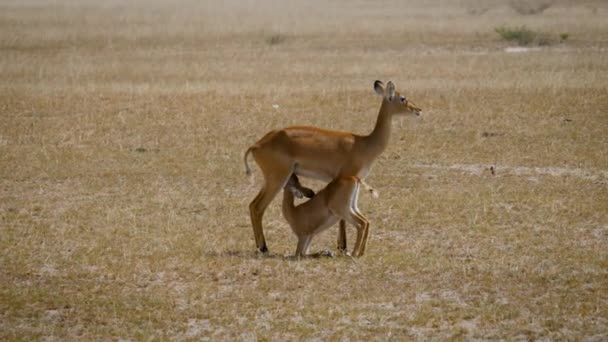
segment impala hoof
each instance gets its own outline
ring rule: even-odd
[[[264,244],[263,246],[258,248],[259,253],[263,254],[264,255],[268,255],[269,253],[269,251],[266,245]]]
[[[324,251],[320,252],[320,255],[324,257],[333,258],[335,257],[334,253],[331,251]]]

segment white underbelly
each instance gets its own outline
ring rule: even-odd
[[[338,175],[334,175],[322,172],[318,170],[312,170],[303,168],[298,165],[296,165],[294,172],[296,175],[308,178],[311,178],[327,182],[331,181]],[[360,170],[355,176],[356,176],[362,179],[365,179],[369,173],[372,167],[368,167]]]
[[[324,173],[312,170],[308,170],[300,168],[297,165],[294,172],[298,175],[304,177],[311,178],[327,182],[330,182],[333,178],[332,176]]]

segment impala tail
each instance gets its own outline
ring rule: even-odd
[[[248,163],[248,156],[255,147],[256,146],[250,146],[252,147],[248,148],[244,155],[244,160],[246,175],[251,177],[252,173],[251,169]]]

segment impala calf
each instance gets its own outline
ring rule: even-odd
[[[420,115],[422,110],[397,92],[393,83],[389,81],[385,89],[382,82],[374,81],[374,88],[377,94],[382,96],[382,102],[374,129],[369,135],[358,135],[353,133],[328,130],[305,126],[290,127],[269,132],[245,151],[244,160],[247,174],[252,174],[246,158],[252,154],[264,177],[264,185],[249,206],[254,235],[258,250],[263,253],[269,253],[263,232],[262,221],[265,210],[277,194],[287,183],[292,173],[302,176],[314,178],[328,182],[340,177],[356,176],[361,179],[365,178],[369,172],[374,160],[385,150],[390,137],[392,116],[397,115]],[[339,249],[346,249],[342,242],[346,239],[344,222],[340,221]]]
[[[301,186],[295,174],[290,177],[285,187],[282,208],[283,215],[289,223],[298,240],[295,257],[315,257],[328,254],[323,252],[311,254],[307,253],[313,237],[341,220],[348,222],[355,226],[357,230],[357,239],[352,255],[356,257],[364,254],[369,226],[369,221],[358,211],[357,202],[360,184],[368,186],[355,176],[337,177],[311,199],[299,205],[294,206],[294,196],[299,197]]]

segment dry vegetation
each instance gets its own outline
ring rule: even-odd
[[[238,2],[166,1],[19,1],[1,2],[0,8],[0,340],[60,339],[97,339],[356,340],[533,339],[606,341],[608,335],[608,11],[603,1],[554,1],[539,14],[521,15],[506,1],[246,1]],[[306,124],[365,133],[371,129],[380,102],[371,89],[374,79],[389,80],[425,110],[423,119],[396,120],[390,147],[376,163],[368,181],[382,193],[378,200],[362,195],[360,208],[372,222],[367,254],[357,261],[347,257],[296,262],[285,258],[295,250],[295,241],[275,199],[264,220],[271,257],[257,256],[246,206],[258,190],[245,177],[241,153],[269,129],[295,124]],[[494,29],[500,24],[556,34],[568,32],[568,42],[510,54]],[[337,229],[330,229],[313,242],[313,249],[334,249]],[[323,184],[303,180],[317,188]]]

